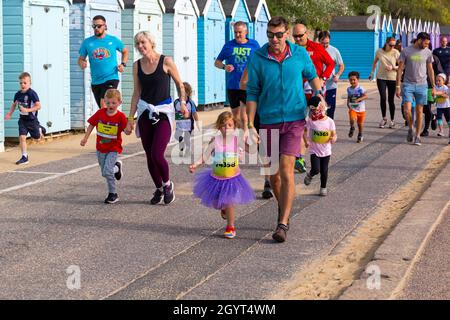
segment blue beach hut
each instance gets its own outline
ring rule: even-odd
[[[140,31],[149,31],[155,38],[157,51],[161,52],[163,45],[163,15],[165,11],[165,7],[162,0],[124,0],[124,4],[125,8],[122,12],[122,40],[129,50],[129,64],[122,75],[122,80],[123,110],[128,114],[130,106],[133,88],[132,63],[140,58],[140,54],[134,47],[134,35]]]
[[[214,63],[221,50],[225,40],[225,23],[226,17],[220,0],[197,0],[200,15],[197,28],[198,32],[198,105],[203,107],[206,105],[222,103],[226,101],[225,92],[225,72],[214,67]]]
[[[404,48],[408,46],[408,22],[406,18],[404,17],[402,20],[402,28],[401,30],[402,34],[401,38],[402,42],[402,47]]]
[[[226,37],[225,40],[228,41],[234,39],[234,31],[233,27],[235,22],[241,21],[247,24],[248,32],[248,38],[252,38],[253,32],[253,26],[250,13],[247,4],[244,0],[222,0],[222,5],[225,12],[226,18],[226,24],[225,33]]]
[[[121,38],[121,15],[124,5],[122,0],[73,0],[73,4],[70,8],[70,53],[71,71],[70,75],[71,85],[70,87],[71,91],[71,129],[85,129],[88,118],[98,110],[98,108],[91,90],[91,78],[89,65],[85,70],[81,70],[77,63],[79,55],[79,49],[84,39],[94,35],[94,31],[92,28],[92,19],[97,15],[101,15],[105,17],[107,26],[107,33],[116,37]]]
[[[253,34],[251,37],[257,41],[261,47],[268,41],[266,33],[267,29],[267,24],[271,18],[266,0],[247,0],[247,4],[251,15],[253,27]]]
[[[32,78],[32,88],[38,93],[42,107],[38,117],[41,124],[50,133],[65,131],[70,129],[70,72],[69,39],[69,6],[72,1],[64,0],[8,0],[3,2],[4,66],[4,106],[8,109],[15,94],[18,89],[18,77],[21,72],[26,71],[30,73]],[[18,112],[15,112],[13,116],[9,121],[5,121],[5,137],[18,137],[18,126],[17,122]]]
[[[198,82],[197,59],[198,55],[197,34],[197,20],[199,16],[198,6],[194,0],[163,0],[166,11],[163,17],[163,53],[168,56],[173,57],[175,64],[176,64],[182,80],[190,83],[192,87],[193,91],[192,97],[194,101],[198,101]],[[175,84],[171,84],[171,94],[173,98],[177,97]]]
[[[351,71],[358,71],[362,78],[368,78],[371,71],[372,63],[379,45],[379,32],[380,28],[379,17],[377,16],[371,29],[368,28],[367,22],[369,18],[368,16],[342,16],[338,17],[334,17],[331,24],[330,31],[333,46],[338,48],[346,65],[346,70]],[[350,38],[352,43],[358,43],[358,46],[349,45],[349,40]],[[347,72],[342,75],[345,79],[347,76]]]
[[[3,7],[2,0],[0,0],[0,104],[2,105],[0,108],[0,152],[4,152],[4,111],[5,107],[3,104],[4,99],[3,94],[3,26],[3,16],[2,9]]]

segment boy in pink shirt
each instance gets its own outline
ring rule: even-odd
[[[331,155],[331,144],[335,143],[337,139],[336,129],[334,121],[326,115],[326,102],[322,99],[316,96],[311,98],[308,102],[310,111],[303,137],[306,147],[309,148],[309,152],[311,156],[311,169],[304,179],[305,185],[309,185],[314,176],[320,173],[321,182],[320,195],[325,197],[327,194],[327,188],[326,188],[328,173],[328,168]]]

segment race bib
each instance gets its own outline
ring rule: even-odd
[[[104,124],[106,123],[99,122],[97,126],[97,135],[98,135],[104,138],[111,139],[117,139],[118,131],[118,124],[110,123]]]
[[[311,138],[312,142],[319,144],[325,144],[329,142],[329,140],[331,132],[329,131],[320,131],[312,130],[311,134]]]
[[[238,163],[238,155],[234,153],[218,153],[214,158],[212,171],[214,176],[221,178],[231,178],[237,175],[240,171]]]

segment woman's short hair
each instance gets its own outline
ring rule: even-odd
[[[134,44],[137,49],[137,45],[140,39],[144,37],[145,38],[151,43],[153,49],[155,49],[156,45],[156,40],[154,36],[148,31],[139,31],[134,37]]]

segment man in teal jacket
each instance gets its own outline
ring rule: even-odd
[[[289,217],[295,195],[294,164],[295,158],[300,152],[300,145],[303,134],[307,109],[307,104],[303,88],[303,77],[308,80],[316,95],[320,94],[320,81],[317,76],[315,68],[306,50],[288,41],[289,27],[287,20],[281,17],[273,17],[268,24],[267,34],[269,42],[253,54],[248,63],[247,106],[249,117],[248,127],[253,130],[253,135],[257,135],[253,127],[256,109],[260,117],[261,131],[267,130],[267,153],[270,158],[272,153],[278,147],[279,153],[279,167],[271,172],[271,184],[278,203],[278,226],[272,238],[278,242],[284,242],[289,228]],[[278,157],[273,157],[271,163],[272,169]]]

